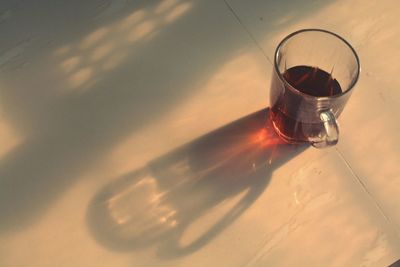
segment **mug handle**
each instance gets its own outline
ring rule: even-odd
[[[327,111],[322,111],[320,114],[320,118],[324,126],[319,135],[315,137],[313,137],[309,139],[312,145],[313,146],[317,148],[323,148],[335,145],[338,141],[339,137],[339,129],[337,121],[335,116],[332,111],[333,110],[325,110]]]

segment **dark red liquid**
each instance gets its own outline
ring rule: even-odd
[[[313,118],[307,119],[297,117],[297,114],[305,114],[310,113],[310,116],[315,116],[318,107],[315,108],[304,105],[305,97],[290,91],[289,89],[284,90],[280,87],[280,83],[273,83],[272,91],[273,99],[271,111],[273,122],[280,135],[290,142],[300,142],[307,141],[309,137],[316,136],[320,133],[323,126],[322,122]],[[342,93],[341,87],[337,80],[332,77],[329,73],[315,67],[305,66],[295,66],[287,70],[283,75],[284,79],[293,87],[299,91],[305,94],[316,97],[324,97],[331,96]]]
[[[340,86],[336,79],[335,79],[328,73],[320,69],[315,67],[303,66],[296,66],[286,70],[283,75],[286,81],[296,89],[303,93],[308,95],[320,97],[325,96],[331,96],[336,94],[340,94],[342,91]]]

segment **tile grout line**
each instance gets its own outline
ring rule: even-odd
[[[343,161],[350,171],[352,175],[357,181],[363,189],[365,192],[373,202],[381,215],[383,216],[386,221],[394,230],[397,235],[397,239],[400,239],[400,233],[396,226],[385,213],[382,208],[379,204],[377,200],[373,197],[372,193],[368,190],[365,184],[361,179],[355,172],[354,170],[346,159],[336,146],[335,150],[341,159]]]
[[[273,65],[272,62],[268,56],[267,56],[262,48],[256,39],[250,31],[249,31],[240,18],[229,3],[228,4],[227,0],[223,0],[223,1],[229,10],[233,15],[236,19],[240,25],[244,30],[250,38],[255,44],[262,54],[267,60],[271,65]]]

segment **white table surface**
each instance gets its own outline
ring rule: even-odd
[[[0,267],[87,266],[387,266],[400,258],[400,113],[397,109],[400,105],[400,28],[398,22],[400,4],[394,0],[279,1],[259,0],[194,1],[188,0],[139,1],[123,0],[51,1],[0,1]],[[303,28],[325,28],[341,35],[354,45],[362,64],[362,76],[340,119],[341,133],[339,145],[322,150],[287,147],[260,126],[267,111],[252,114],[269,106],[269,88],[272,70],[271,58],[278,41],[291,32]]]

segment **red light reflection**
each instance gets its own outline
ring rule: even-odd
[[[284,141],[277,136],[275,132],[271,129],[270,129],[263,128],[259,130],[254,134],[250,135],[250,142],[254,144],[258,144],[262,147],[274,146],[277,145],[284,144]]]

